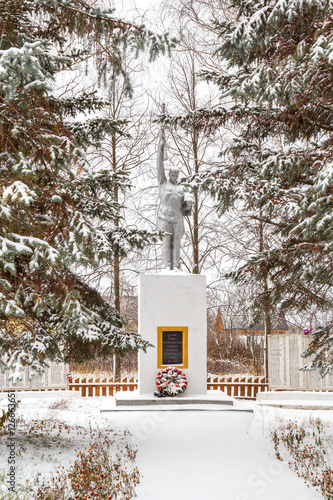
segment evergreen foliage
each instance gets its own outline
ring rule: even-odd
[[[181,117],[167,117],[167,123],[188,128],[201,128],[212,134],[220,125],[237,125],[240,131],[239,136],[222,153],[219,167],[192,181],[210,191],[217,200],[220,213],[232,207],[245,210],[254,218],[270,225],[281,243],[259,253],[232,276],[239,280],[255,280],[262,283],[266,280],[269,286],[254,302],[259,310],[268,302],[283,309],[294,308],[304,310],[312,304],[329,311],[332,307],[333,260],[333,119],[332,110],[333,88],[333,46],[332,3],[328,1],[306,0],[234,0],[231,7],[239,15],[235,22],[221,23],[218,27],[222,41],[215,54],[225,62],[225,72],[203,72],[203,77],[219,86],[221,93],[221,106],[211,110],[204,109]],[[332,341],[332,323],[319,330],[309,352],[316,353],[312,366],[321,366],[323,374],[333,360]],[[231,96],[233,104],[223,104],[227,97],[229,102]]]
[[[112,12],[91,7],[81,0],[0,0],[0,220],[0,352],[8,354],[7,368],[15,368],[14,381],[25,364],[40,371],[47,360],[88,359],[96,355],[148,347],[139,336],[124,332],[120,315],[102,299],[99,293],[88,286],[74,274],[75,266],[98,266],[103,259],[112,259],[115,251],[125,253],[132,248],[140,248],[152,239],[146,233],[128,229],[119,230],[114,223],[119,217],[119,205],[114,199],[114,188],[124,189],[129,183],[126,172],[93,171],[86,160],[85,151],[88,146],[97,146],[106,134],[126,134],[126,122],[100,118],[97,113],[109,103],[94,92],[84,91],[75,96],[58,96],[52,91],[58,72],[70,69],[99,50],[97,63],[101,74],[108,65],[100,62],[111,61],[113,69],[129,78],[121,63],[124,48],[135,51],[148,50],[151,58],[169,49],[172,44],[167,35],[159,37],[140,26],[135,26],[115,18]]]

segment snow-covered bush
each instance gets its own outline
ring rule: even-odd
[[[234,360],[224,359],[218,360],[208,359],[207,362],[208,373],[215,375],[236,374],[240,374],[249,373],[251,370],[253,365],[249,360],[243,359],[245,360],[233,359]]]
[[[135,459],[136,453],[136,449],[126,443],[123,453],[119,453],[111,459],[110,450],[112,443],[107,437],[103,442],[96,442],[92,444],[82,452],[78,452],[77,457],[73,465],[67,469],[63,468],[48,481],[44,481],[39,485],[38,489],[34,494],[35,500],[59,500],[60,498],[76,500],[85,500],[89,498],[127,500],[129,500],[135,496],[135,486],[139,483],[140,479],[138,468],[130,466]]]
[[[15,492],[8,491],[7,476],[5,472],[0,472],[0,499],[3,500],[20,500],[24,498],[20,493],[19,491]]]
[[[310,419],[309,424],[310,431],[304,424],[300,425],[295,421],[290,420],[287,424],[282,426],[271,433],[271,438],[273,442],[276,456],[280,461],[287,460],[289,467],[300,477],[304,479],[307,484],[313,486],[320,491],[325,499],[330,500],[333,498],[333,470],[329,462],[328,450],[329,446],[327,436],[325,435],[323,425],[319,419],[314,420]]]

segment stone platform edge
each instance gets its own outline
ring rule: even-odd
[[[306,401],[329,401],[333,403],[333,392],[331,391],[324,392],[310,391],[300,391],[288,390],[282,391],[270,391],[258,393],[256,397],[257,402],[264,402],[269,401],[273,402],[277,400],[283,400],[288,401],[293,400]]]
[[[143,406],[147,405],[151,406],[172,405],[216,404],[221,405],[228,405],[232,406],[234,402],[233,398],[221,392],[211,391],[214,394],[196,394],[162,398],[157,397],[150,393],[141,395],[136,391],[130,393],[126,391],[116,393],[115,398],[115,402],[116,406]]]
[[[115,397],[110,397],[103,399],[100,409],[101,413],[113,412],[150,411],[154,412],[159,411],[224,411],[248,412],[253,413],[253,405],[245,404],[230,397],[224,394],[204,395],[190,395],[186,397],[170,398],[157,398],[150,394],[130,398],[126,393],[117,393],[117,401]]]

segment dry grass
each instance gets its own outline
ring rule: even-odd
[[[274,447],[276,456],[280,461],[288,460],[289,468],[293,471],[308,484],[316,488],[326,500],[333,500],[333,471],[329,462],[328,452],[331,447],[330,438],[325,434],[325,430],[323,425],[319,419],[310,419],[306,426],[303,422],[300,426],[297,421],[290,420],[287,424],[282,425],[271,433],[271,437]],[[311,429],[310,431],[305,429]]]

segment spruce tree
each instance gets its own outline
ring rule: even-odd
[[[267,251],[262,251],[252,258],[233,276],[238,280],[266,281],[268,288],[254,300],[258,310],[268,305],[305,311],[311,304],[326,310],[332,309],[333,253],[333,194],[332,143],[333,51],[332,3],[328,1],[321,2],[289,0],[283,2],[276,0],[252,1],[234,0],[231,7],[239,15],[235,22],[222,22],[217,26],[222,41],[215,53],[219,59],[225,62],[225,71],[203,72],[203,77],[219,86],[221,93],[221,106],[210,110],[205,109],[183,117],[170,118],[169,122],[185,127],[201,127],[209,133],[224,124],[239,126],[240,133],[230,146],[222,151],[220,167],[206,172],[197,182],[215,196],[221,213],[233,207],[244,210],[255,219],[271,226],[279,242]],[[326,324],[316,333],[309,353],[316,353],[311,366],[320,366],[324,374],[333,361],[332,342],[332,324]],[[228,99],[232,98],[233,104],[222,104]]]
[[[77,95],[57,95],[54,91],[54,83],[60,71],[69,70],[98,51],[98,70],[104,70],[100,60],[109,58],[118,71],[122,71],[130,86],[129,76],[122,67],[122,54],[125,47],[136,52],[148,50],[151,58],[171,48],[167,35],[159,37],[140,26],[132,25],[114,17],[114,13],[91,7],[81,0],[0,0],[0,177],[0,352],[7,355],[6,368],[15,368],[14,380],[20,377],[19,372],[25,364],[39,371],[48,359],[67,361],[71,359],[84,360],[100,354],[123,353],[130,349],[146,348],[147,344],[139,336],[123,331],[120,314],[102,299],[101,295],[82,281],[74,271],[79,266],[98,266],[104,259],[111,260],[115,254],[136,247],[140,248],[151,238],[145,233],[115,226],[120,206],[114,198],[115,188],[122,189],[128,181],[125,171],[91,170],[86,157],[87,148],[96,146],[106,134],[125,134],[126,123],[98,116],[100,111],[109,103],[95,92],[82,91]]]

